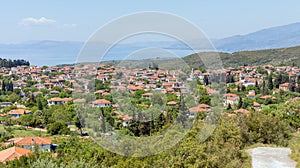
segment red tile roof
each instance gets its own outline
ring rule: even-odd
[[[92,103],[95,104],[110,104],[110,101],[103,99],[99,99],[97,100],[96,100]]]
[[[1,151],[0,152],[0,161],[4,163],[4,162],[8,161],[13,160],[16,158],[18,158],[24,155],[27,155],[31,153],[31,151],[30,150],[18,147],[12,147],[5,150]]]
[[[20,115],[25,114],[31,112],[30,110],[18,109],[14,110],[12,110],[7,113],[8,114],[22,114]]]
[[[39,145],[47,145],[52,144],[52,139],[48,138],[36,137],[28,137],[26,138],[15,138],[8,140],[10,141],[14,141],[14,145],[15,144],[22,146],[27,146],[32,145],[32,140],[34,140],[34,144]]]

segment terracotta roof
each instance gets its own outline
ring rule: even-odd
[[[110,101],[103,99],[99,99],[97,100],[96,100],[92,103],[95,104],[110,104]]]
[[[4,162],[8,161],[13,160],[16,158],[18,158],[24,155],[27,155],[31,153],[31,151],[30,150],[18,147],[12,147],[5,150],[1,151],[0,152],[0,161],[4,163]]]
[[[74,99],[70,97],[71,98],[64,98],[62,99],[66,102],[72,101]]]
[[[97,90],[99,91],[95,91],[94,94],[101,94],[106,91],[102,90]]]
[[[210,108],[210,106],[206,104],[201,104],[197,106],[200,108]]]
[[[59,94],[61,92],[54,90],[49,92],[51,93],[49,94]]]
[[[36,137],[28,137],[26,138],[21,138],[13,139],[15,138],[8,140],[10,141],[14,141],[14,145],[15,144],[22,146],[25,146],[32,145],[32,140],[34,140],[34,144],[39,145],[47,145],[52,144],[52,139],[48,138]]]
[[[51,98],[50,101],[56,102],[60,102],[65,101],[61,98],[57,97],[53,98]]]
[[[79,99],[75,99],[74,102],[75,103],[82,103],[86,102],[86,100],[84,99],[77,98]]]
[[[168,105],[176,105],[178,103],[174,101],[171,101],[166,104]]]
[[[14,110],[12,110],[7,113],[8,114],[25,114],[31,112],[30,110],[18,109]]]
[[[152,96],[154,94],[150,93],[146,93],[142,94],[142,96]]]
[[[207,86],[206,90],[208,94],[218,94],[218,91],[215,90],[208,87]]]
[[[209,105],[205,104],[201,104],[196,107],[193,107],[188,110],[191,112],[210,112],[211,111],[211,107]]]
[[[128,121],[132,119],[133,118],[127,115],[123,116],[124,115],[120,115],[118,116],[117,117],[117,118],[122,119],[124,121]]]
[[[260,107],[261,105],[259,103],[255,102],[253,104],[254,107]]]
[[[42,94],[42,92],[41,91],[37,91],[32,93],[35,95]]]
[[[249,113],[251,112],[245,109],[240,109],[233,111],[237,113],[242,113],[247,115],[251,114]]]
[[[289,83],[283,83],[285,84],[280,84],[280,87],[288,87],[289,85]]]

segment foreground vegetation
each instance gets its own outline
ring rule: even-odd
[[[46,152],[41,153],[37,152],[30,156],[21,158],[7,163],[6,167],[68,167],[72,166],[79,167],[231,167],[249,167],[249,157],[243,150],[250,146],[258,143],[271,144],[278,146],[290,146],[288,142],[295,143],[290,145],[299,145],[299,142],[295,142],[291,135],[292,129],[286,121],[278,115],[274,115],[266,112],[252,112],[249,116],[241,115],[235,118],[223,117],[219,122],[217,127],[212,136],[203,142],[200,141],[200,131],[203,125],[201,120],[196,121],[193,127],[189,132],[185,139],[170,149],[163,152],[157,155],[139,158],[133,157],[127,157],[115,154],[102,148],[92,140],[76,136],[56,138],[56,142],[60,144],[55,154]],[[299,154],[299,148],[296,146],[292,149],[296,150],[292,158],[297,158]]]

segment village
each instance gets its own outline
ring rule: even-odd
[[[67,135],[73,132],[82,135],[82,130],[84,126],[98,130],[107,131],[108,127],[102,124],[90,125],[81,124],[75,106],[82,105],[102,110],[102,117],[109,121],[112,125],[108,130],[128,129],[135,135],[143,135],[151,133],[153,130],[141,130],[134,132],[133,126],[139,112],[151,108],[158,108],[155,103],[162,107],[161,109],[163,121],[172,122],[180,110],[182,96],[188,97],[192,95],[191,100],[186,106],[186,116],[190,119],[194,119],[201,115],[203,119],[214,110],[209,98],[215,94],[220,94],[218,90],[212,88],[210,81],[210,72],[192,68],[186,72],[179,70],[162,70],[157,67],[137,68],[125,68],[103,64],[85,64],[78,66],[21,66],[9,68],[1,67],[0,74],[2,87],[1,94],[1,125],[12,126],[16,125],[28,128],[39,128],[52,135]],[[222,101],[224,108],[222,116],[235,117],[241,115],[248,115],[253,111],[261,111],[266,105],[297,101],[300,90],[300,71],[299,67],[267,65],[263,66],[241,66],[234,68],[228,67],[223,70],[226,75],[226,91]],[[31,153],[35,145],[45,151],[54,151],[58,144],[52,143],[51,137],[16,137],[8,136],[2,140],[1,147],[10,147],[0,151],[0,161],[5,162]],[[135,114],[129,110],[120,110],[121,103],[114,100],[113,92],[123,92],[133,99],[134,105],[138,110]],[[190,93],[188,83],[193,81],[197,83],[196,88],[200,90],[197,95]],[[157,99],[158,95],[166,95],[165,99]],[[161,124],[160,126],[152,128],[157,131],[162,128]],[[141,117],[147,118],[146,114]]]

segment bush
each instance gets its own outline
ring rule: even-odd
[[[51,134],[51,135],[64,134],[69,134],[71,133],[69,128],[68,128],[67,124],[60,121],[58,121],[51,124],[48,124],[47,127],[47,132]]]

